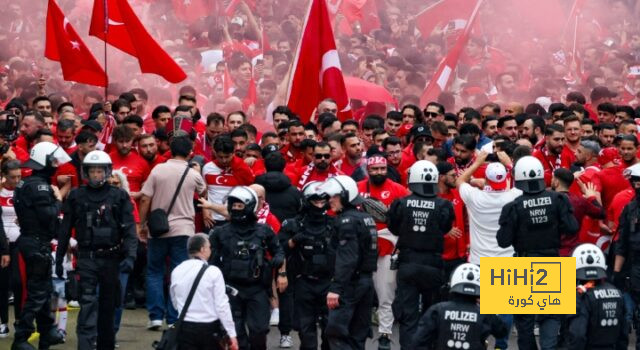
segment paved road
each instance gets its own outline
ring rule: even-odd
[[[117,338],[122,350],[138,350],[151,349],[151,343],[160,338],[162,332],[154,332],[146,330],[147,316],[146,310],[139,309],[137,310],[126,310],[123,316],[123,322]],[[67,329],[68,333],[66,344],[56,346],[51,348],[53,350],[72,349],[76,349],[76,343],[75,328],[78,309],[70,309]],[[268,337],[268,349],[279,349],[279,333],[277,327],[272,327]],[[5,339],[0,339],[0,350],[9,350],[13,337],[13,326],[11,326],[11,333],[9,337]],[[376,337],[374,334],[374,338],[368,340],[366,348],[373,350],[377,349]],[[393,340],[392,349],[396,350],[399,349],[397,337],[397,326]],[[299,345],[297,334],[293,332],[294,345],[293,349],[297,349]],[[510,340],[510,349],[516,349],[515,337],[512,336]],[[489,349],[493,349],[493,342],[491,339]],[[10,309],[10,316],[14,312]],[[37,341],[33,344],[37,347]],[[630,345],[629,349],[634,349]]]

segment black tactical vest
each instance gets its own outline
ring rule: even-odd
[[[438,328],[437,349],[468,349],[472,350],[479,349],[485,349],[482,337],[483,329],[482,316],[479,311],[479,306],[468,303],[458,303],[449,301],[441,304],[438,313]]]
[[[589,328],[587,332],[588,342],[588,348],[608,348],[613,349],[620,333],[624,316],[624,307],[623,303],[622,292],[609,283],[602,283],[593,288],[588,290],[582,297],[587,299],[584,301],[590,305],[591,312],[589,322]]]
[[[533,195],[523,195],[515,199],[516,204],[515,207],[520,225],[516,234],[516,238],[514,241],[514,247],[517,252],[527,252],[560,248],[560,233],[558,227],[558,219],[556,207],[558,202],[556,198],[558,194],[547,191],[543,191]]]
[[[398,250],[408,249],[421,252],[431,252],[437,254],[442,254],[443,248],[444,236],[445,232],[441,232],[439,219],[442,220],[441,207],[441,199],[437,197],[427,198],[414,195],[411,195],[403,199],[403,216],[400,228],[401,233],[397,244]]]

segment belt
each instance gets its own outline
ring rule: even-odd
[[[78,252],[78,257],[83,258],[111,258],[120,257],[121,253],[121,245],[117,245],[110,248],[106,248],[91,250],[80,249]]]

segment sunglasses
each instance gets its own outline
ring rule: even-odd
[[[330,159],[331,157],[331,155],[329,154],[316,154],[314,155],[315,159]]]
[[[434,118],[439,116],[439,113],[433,112],[424,112],[425,116],[430,117],[434,117]]]

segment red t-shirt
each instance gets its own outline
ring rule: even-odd
[[[623,175],[623,166],[619,165],[615,165],[609,168],[602,169],[598,174],[602,187],[601,195],[603,207],[607,209],[616,195],[620,192],[630,188],[630,185],[628,181]]]
[[[205,164],[212,160],[212,144],[207,139],[206,134],[202,133],[197,135],[197,137],[194,143],[194,147],[193,152],[194,154],[203,156],[205,159]]]
[[[389,207],[394,200],[407,196],[409,192],[406,188],[389,179],[388,179],[380,186],[375,186],[369,183],[369,179],[366,179],[358,182],[358,191],[365,197],[371,197],[380,200],[385,206]],[[394,248],[394,244],[388,239],[378,236],[378,256],[385,256],[391,254]],[[378,223],[377,221],[376,226],[378,231],[385,229],[387,227],[386,223]]]
[[[152,162],[147,162],[147,163],[149,166],[149,171],[153,170],[154,167],[159,164],[165,163],[167,160],[168,159],[163,156],[158,154]]]
[[[549,187],[551,183],[551,180],[553,175],[553,171],[561,167],[565,168],[569,168],[571,164],[568,155],[564,148],[560,155],[556,155],[551,153],[546,150],[546,147],[541,148],[543,149],[533,151],[532,155],[538,159],[542,163],[544,170],[544,177],[546,186]]]
[[[345,175],[331,163],[326,171],[320,172],[315,167],[313,163],[311,163],[305,167],[301,168],[294,178],[292,180],[292,184],[296,186],[300,191],[307,184],[313,181],[325,181],[327,178],[338,175]]]
[[[442,256],[444,260],[453,260],[462,258],[466,259],[468,255],[469,241],[469,234],[466,223],[466,212],[464,204],[457,189],[451,189],[449,193],[440,193],[437,195],[441,198],[451,201],[453,205],[455,215],[455,219],[453,226],[462,231],[462,237],[458,238],[455,238],[445,235],[444,240],[444,248]]]
[[[289,144],[285,146],[280,150],[283,156],[284,156],[287,163],[294,163],[301,159],[303,159],[303,153],[301,150],[297,150],[293,148],[290,144]]]
[[[116,150],[108,154],[111,158],[113,166],[113,170],[119,170],[123,172],[129,182],[131,192],[138,192],[140,191],[150,172],[149,166],[146,160],[133,151],[125,156],[121,156],[119,152]]]
[[[615,195],[615,196],[606,210],[607,216],[607,220],[611,229],[614,233],[613,241],[617,240],[618,232],[619,218],[627,204],[629,204],[635,197],[635,191],[631,188],[629,188]]]
[[[602,190],[602,185],[600,181],[598,174],[601,170],[601,167],[597,164],[592,166],[586,167],[583,172],[576,181],[574,181],[570,188],[569,192],[579,196],[583,195],[577,182],[578,179],[582,181],[585,184],[589,183],[593,183],[595,187],[596,191],[601,192]]]

